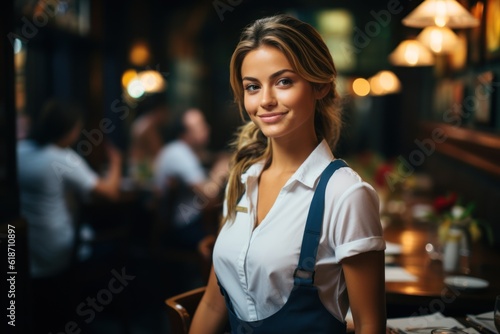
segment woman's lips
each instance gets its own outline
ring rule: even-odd
[[[269,114],[264,114],[257,116],[265,123],[273,123],[277,122],[283,118],[287,114],[285,113],[271,113]]]

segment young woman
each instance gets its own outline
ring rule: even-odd
[[[244,30],[231,60],[230,82],[240,111],[246,111],[251,121],[243,126],[236,141],[224,207],[224,221],[214,248],[214,269],[191,326],[191,333],[221,333],[229,320],[232,333],[340,333],[346,331],[345,316],[350,306],[357,334],[385,333],[384,242],[380,223],[378,198],[374,190],[332,153],[340,134],[341,119],[335,85],[336,72],[332,58],[324,42],[316,30],[308,24],[287,15],[279,15],[258,20]],[[309,210],[312,202],[324,202],[324,214],[311,209],[311,215],[319,219],[318,235],[310,235]],[[319,180],[323,172],[333,161],[334,173]],[[314,193],[324,194],[324,201],[312,201]]]

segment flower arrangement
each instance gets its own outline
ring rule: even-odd
[[[493,235],[489,226],[473,216],[473,213],[475,209],[475,203],[469,203],[466,205],[461,204],[458,195],[454,193],[447,194],[449,195],[437,197],[433,202],[433,207],[434,211],[429,218],[439,224],[438,229],[438,235],[439,241],[443,244],[446,240],[449,234],[450,229],[454,227],[459,228],[466,232],[470,237],[470,241],[475,242],[481,239],[484,230],[490,244],[493,244]]]
[[[382,162],[377,168],[373,177],[374,181],[374,183],[377,187],[378,188],[382,189],[383,188],[390,188],[386,179],[388,174],[392,173],[395,168],[394,164],[386,162]]]

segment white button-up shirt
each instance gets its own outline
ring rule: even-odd
[[[237,206],[244,209],[238,210],[234,221],[226,223],[221,230],[214,248],[214,266],[217,277],[230,296],[235,312],[239,318],[245,321],[255,321],[264,319],[276,313],[287,301],[293,286],[293,273],[298,263],[304,229],[309,207],[321,173],[334,158],[326,141],[322,141],[282,188],[273,206],[259,225],[255,228],[258,193],[258,179],[264,167],[264,163],[258,163],[250,167],[241,177],[246,190]],[[346,286],[340,261],[344,258],[364,252],[385,249],[379,215],[379,202],[375,190],[365,182],[350,167],[342,167],[333,174],[326,188],[324,218],[316,262],[315,285],[319,288],[321,302],[339,320],[343,321],[349,307]]]
[[[49,277],[69,268],[75,240],[75,228],[71,211],[67,201],[67,190],[71,189],[83,197],[87,197],[98,182],[98,176],[90,167],[83,158],[70,148],[62,148],[52,144],[41,146],[30,140],[22,140],[17,145],[18,178],[20,189],[21,211],[29,226],[29,244],[31,275],[35,277]]]

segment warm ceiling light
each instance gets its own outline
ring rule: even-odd
[[[164,90],[166,86],[166,82],[159,72],[152,70],[147,70],[139,73],[138,78],[143,86],[146,93],[160,92]]]
[[[434,58],[432,53],[423,45],[419,42],[415,40],[405,40],[399,44],[395,50],[389,55],[389,60],[393,65],[398,66],[429,66],[434,64]]]
[[[137,71],[133,70],[134,69],[130,69],[128,70],[127,70],[123,73],[121,81],[123,87],[127,87],[130,82],[137,77]]]
[[[479,26],[479,20],[471,15],[462,5],[455,0],[425,0],[401,21],[403,24],[410,27],[423,28],[430,26],[437,26],[442,27],[446,26],[450,28],[469,28]]]
[[[442,27],[430,26],[432,27],[427,27],[417,36],[417,40],[429,48],[433,52],[437,54],[446,53],[453,51],[457,44],[458,40],[458,36],[450,29],[446,27]]]
[[[148,62],[150,58],[150,52],[148,47],[146,43],[142,42],[136,42],[132,47],[129,55],[129,59],[132,64],[138,66],[145,66]]]
[[[370,90],[370,84],[367,79],[362,78],[358,78],[353,81],[352,88],[355,94],[359,96],[365,96],[369,94]]]
[[[384,70],[379,72],[369,79],[370,86],[372,95],[383,95],[395,93],[399,92],[401,89],[401,85],[400,81],[396,75],[391,71]]]
[[[165,90],[167,86],[167,82],[158,71],[150,70],[143,71],[138,73],[133,70],[128,70],[123,74],[122,79],[122,83],[126,89],[129,96],[135,99],[142,97],[144,94],[161,92]]]

